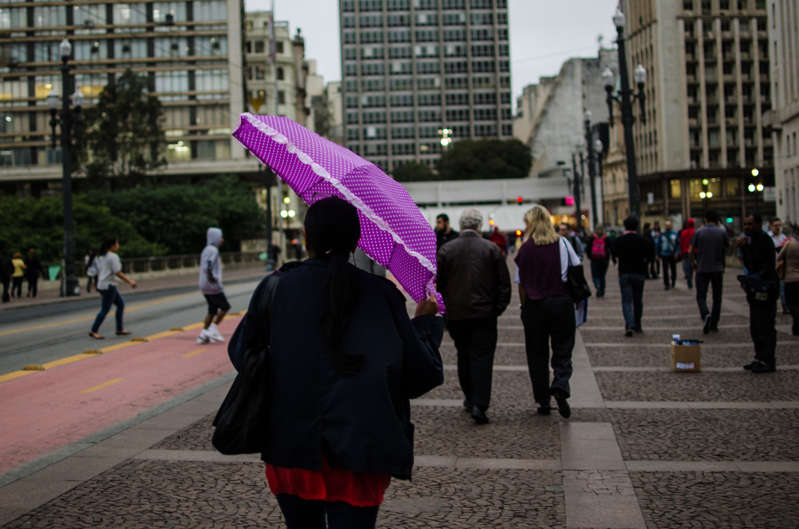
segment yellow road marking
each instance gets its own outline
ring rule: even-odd
[[[202,352],[206,348],[199,348],[193,351],[180,355],[184,358],[190,358]]]
[[[70,364],[86,358],[94,357],[95,355],[82,353],[48,362],[42,365],[47,369],[59,366]]]
[[[25,376],[34,373],[34,371],[26,371],[20,370],[18,371],[14,371],[0,376],[0,382],[4,382]]]
[[[84,317],[71,319],[28,327],[0,332],[0,336],[6,336],[31,331],[57,327],[75,323],[93,320],[96,316],[93,315]],[[185,293],[187,294],[174,295],[156,299],[151,301],[133,305],[129,308],[126,307],[126,312],[130,312],[158,304],[189,296],[195,296],[197,293]]]
[[[122,378],[116,378],[98,385],[81,391],[81,393],[90,393],[99,390],[117,383],[123,380]]]

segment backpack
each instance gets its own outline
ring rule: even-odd
[[[591,251],[591,256],[596,259],[603,259],[607,257],[607,252],[606,237],[595,237],[592,242]]]

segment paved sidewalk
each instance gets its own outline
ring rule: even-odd
[[[416,427],[416,468],[413,482],[392,481],[377,526],[389,528],[680,528],[795,528],[799,519],[799,384],[799,339],[786,334],[787,318],[779,316],[778,372],[761,376],[745,372],[740,366],[753,356],[748,334],[745,301],[731,271],[726,278],[720,333],[703,337],[693,292],[682,288],[664,292],[661,280],[646,282],[644,335],[624,338],[618,284],[612,269],[606,299],[591,299],[590,322],[579,330],[574,356],[572,419],[536,416],[527,372],[517,299],[501,319],[489,426],[475,426],[462,409],[455,368],[455,350],[449,337],[441,348],[446,366],[446,384],[414,402],[412,413]],[[228,375],[135,420],[71,446],[72,455],[0,489],[0,523],[9,528],[283,527],[281,515],[265,485],[262,464],[254,457],[226,457],[215,453],[210,445],[211,419],[231,380]],[[672,333],[703,338],[703,373],[691,374],[669,372],[669,340]]]
[[[40,289],[37,298],[24,297],[17,299],[13,299],[7,303],[0,303],[0,311],[35,306],[76,301],[97,297],[97,292],[93,289],[90,293],[85,291],[86,281],[84,277],[81,281],[81,296],[67,297],[60,297],[59,289],[52,284]],[[198,281],[198,271],[194,269],[180,274],[171,275],[163,277],[139,277],[132,273],[128,275],[138,283],[135,292],[148,292],[176,288],[196,286]],[[227,269],[224,270],[224,281],[227,283],[243,279],[249,279],[265,275],[263,263],[253,263],[245,266]],[[133,292],[133,290],[122,282],[121,290]],[[26,282],[23,286],[23,293],[27,292]],[[40,286],[47,282],[40,281]]]

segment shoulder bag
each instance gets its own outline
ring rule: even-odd
[[[572,256],[561,236],[560,249],[561,252],[566,252],[567,260],[567,274],[566,289],[573,302],[576,304],[590,297],[591,291],[585,278],[582,264],[578,262],[574,263]]]

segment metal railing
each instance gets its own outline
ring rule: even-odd
[[[190,254],[188,255],[175,255],[122,259],[122,271],[127,274],[138,274],[171,270],[189,270],[198,268],[200,264],[200,254]],[[258,257],[260,252],[222,252],[221,256],[223,264],[233,268],[261,262]],[[74,266],[80,277],[86,277],[84,261],[77,261]]]

